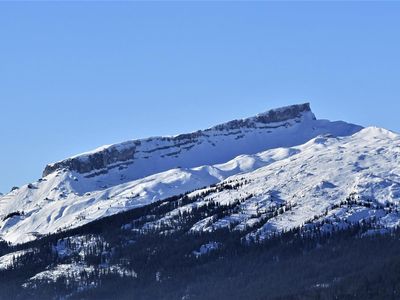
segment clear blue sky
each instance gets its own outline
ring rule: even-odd
[[[26,183],[39,178],[46,163],[54,161],[106,144],[142,137],[173,134],[204,128],[223,121],[252,115],[273,107],[309,101],[318,118],[340,119],[364,125],[376,125],[400,132],[400,2],[356,2],[291,2],[285,3],[241,2],[205,2],[201,3],[167,2],[136,3],[132,2],[72,2],[68,3],[32,2],[18,3],[0,2],[0,191],[7,192],[11,186]]]

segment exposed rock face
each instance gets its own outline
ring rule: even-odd
[[[241,128],[245,127],[249,128],[254,127],[257,123],[266,124],[273,123],[282,122],[300,117],[302,113],[307,112],[311,112],[311,109],[309,103],[303,103],[305,104],[294,105],[268,111],[268,112],[260,114],[254,117],[240,120],[234,120],[214,127],[211,129],[221,130],[225,130]]]
[[[288,126],[287,121],[292,120],[298,121],[305,113],[313,119],[315,118],[311,111],[309,103],[294,105],[269,111],[250,118],[239,120],[235,120],[201,131],[170,137],[158,137],[141,140],[134,140],[101,148],[92,152],[66,159],[62,161],[47,165],[43,173],[43,177],[48,175],[57,170],[66,169],[76,171],[80,173],[100,172],[107,172],[107,169],[134,163],[136,159],[147,159],[151,156],[158,158],[151,163],[156,164],[162,159],[166,157],[175,158],[183,151],[189,151],[192,147],[207,142],[215,146],[210,137],[217,136],[226,136],[235,135],[235,139],[239,139],[249,132],[249,129],[254,128],[261,130],[273,129],[279,127]],[[177,167],[179,162],[169,163],[167,167]],[[197,163],[202,163],[201,159]]]
[[[134,158],[136,148],[135,145],[121,149],[111,147],[88,155],[83,159],[79,157],[71,158],[58,162],[54,164],[47,165],[43,173],[43,177],[57,170],[63,169],[67,169],[76,171],[80,173],[86,173],[95,170],[103,169],[110,165],[126,162]]]
[[[340,121],[318,120],[311,111],[308,103],[277,109],[246,119],[233,121],[204,130],[170,137],[155,137],[106,146],[48,165],[44,172],[45,178],[41,178],[1,197],[0,214],[0,231],[2,238],[13,243],[29,241],[47,234],[84,225],[90,221],[191,191],[201,196],[196,201],[196,207],[207,198],[218,202],[217,209],[228,204],[226,214],[209,213],[193,228],[223,228],[227,222],[225,216],[232,221],[231,228],[247,229],[250,224],[264,226],[264,215],[257,221],[253,217],[270,211],[270,207],[275,208],[280,217],[268,224],[272,229],[283,228],[289,224],[299,225],[325,212],[328,205],[347,198],[352,191],[359,194],[363,191],[367,198],[380,197],[382,204],[389,198],[396,200],[400,192],[393,170],[398,152],[398,136],[379,129],[362,130],[360,126]],[[292,210],[297,202],[299,211],[294,217],[288,210],[287,219],[282,219],[286,209]],[[213,185],[224,182],[225,188],[221,189]],[[254,231],[256,238],[265,236]],[[171,205],[171,209],[180,211],[179,207]],[[204,194],[202,190],[208,190],[211,194]],[[360,213],[347,206],[351,212]],[[280,206],[287,201],[288,207]],[[236,226],[237,219],[242,223]]]

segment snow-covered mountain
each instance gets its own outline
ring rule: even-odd
[[[332,228],[344,229],[360,222],[371,222],[377,229],[397,227],[400,223],[400,136],[384,129],[368,127],[348,137],[319,136],[300,146],[268,150],[255,156],[243,156],[227,164],[237,164],[258,165],[258,168],[229,177],[219,185],[220,189],[214,187],[197,190],[187,195],[197,200],[172,210],[163,216],[145,224],[142,229],[153,229],[174,230],[175,220],[180,214],[208,206],[226,207],[231,212],[221,217],[215,214],[201,219],[191,227],[190,232],[208,232],[223,228],[228,228],[235,231],[251,231],[244,237],[248,240],[263,240],[277,233],[300,227],[305,232],[317,228],[322,231],[330,232]],[[263,158],[264,165],[259,164],[259,157]],[[228,188],[223,187],[228,184]]]
[[[363,128],[352,124],[316,119],[307,103],[273,110],[248,119],[233,121],[198,132],[172,137],[158,137],[102,147],[46,166],[41,180],[14,189],[0,199],[0,299],[53,299],[75,297],[81,299],[135,298],[142,299],[234,299],[257,298],[286,299],[343,298],[353,295],[366,300],[371,296],[364,288],[372,282],[379,282],[375,299],[386,299],[397,293],[400,287],[392,287],[398,278],[398,258],[400,230],[400,136],[394,132],[374,127]]]
[[[174,217],[183,211],[190,212],[193,207],[198,208],[211,202],[236,208],[223,216],[211,215],[194,224],[190,231],[207,231],[228,226],[237,230],[255,228],[245,237],[249,239],[264,239],[274,232],[302,226],[306,229],[312,226],[333,226],[344,227],[351,221],[371,220],[385,227],[396,226],[398,221],[397,204],[400,197],[399,136],[387,130],[375,128],[365,128],[343,122],[334,122],[316,119],[308,104],[300,104],[272,110],[248,119],[236,120],[201,131],[170,137],[156,137],[107,146],[51,164],[47,165],[40,180],[16,189],[0,198],[0,233],[4,239],[13,243],[23,243],[42,235],[76,227],[98,219],[173,196],[193,191],[190,195],[197,200],[170,211],[161,218],[154,219],[144,225],[142,229],[169,227],[173,231]],[[237,186],[233,189],[216,189],[208,186],[217,184],[222,187],[232,183]]]

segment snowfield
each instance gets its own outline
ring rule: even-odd
[[[226,206],[238,200],[238,208],[234,213],[222,217],[208,216],[191,227],[191,232],[208,231],[228,227],[234,230],[254,229],[245,237],[249,239],[265,239],[272,234],[298,227],[325,226],[328,231],[333,226],[340,228],[362,220],[372,221],[384,228],[396,227],[399,223],[400,177],[400,135],[384,129],[372,127],[363,129],[357,125],[316,119],[312,112],[303,106],[295,108],[286,107],[251,118],[222,124],[196,134],[190,134],[189,142],[177,146],[175,138],[155,138],[138,141],[108,146],[50,165],[43,178],[0,197],[0,233],[2,238],[12,243],[22,243],[47,234],[83,225],[91,221],[183,193],[190,192],[192,196],[208,190],[208,186],[228,182],[240,183],[240,188],[213,192],[193,203],[179,207],[156,220],[146,223],[143,229],[157,228],[173,223],[173,219],[182,211],[190,212],[193,207],[200,207],[212,201]],[[281,117],[274,122],[276,113]],[[87,164],[95,160],[94,167]],[[280,211],[274,215],[269,214],[273,211]],[[136,144],[134,152],[130,147]],[[117,158],[111,158],[113,152]]]
[[[17,251],[4,255],[0,257],[0,271],[3,270],[10,268],[13,264],[13,260],[19,257],[23,256],[28,253],[34,252],[36,250],[32,249],[26,249],[28,250],[23,250]]]
[[[239,210],[233,214],[220,218],[210,216],[199,221],[191,228],[191,232],[202,231],[211,231],[221,228],[230,228],[234,230],[243,230],[264,222],[269,212],[281,207],[280,214],[270,217],[262,226],[257,228],[246,237],[250,239],[264,239],[276,233],[307,225],[317,226],[327,221],[340,229],[356,222],[374,220],[382,227],[398,227],[400,217],[398,204],[400,199],[398,192],[400,187],[400,139],[398,135],[384,129],[369,127],[349,137],[320,136],[300,146],[294,147],[292,152],[297,154],[285,157],[270,164],[245,173],[229,177],[226,181],[240,183],[241,187],[237,189],[230,189],[214,192],[199,200],[171,211],[162,218],[145,224],[145,229],[156,229],[173,223],[174,218],[180,213],[204,206],[212,202],[221,205],[229,205],[239,200]],[[192,192],[190,196],[207,192],[207,188]],[[263,153],[263,155],[281,150],[273,149]],[[327,230],[331,229],[328,225],[324,224]]]

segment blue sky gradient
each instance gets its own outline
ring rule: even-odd
[[[274,107],[309,101],[318,118],[339,119],[367,126],[374,125],[400,131],[399,115],[400,107],[400,2],[194,2],[113,2],[0,2],[0,192],[8,192],[11,186],[24,184],[39,178],[45,164],[103,145],[131,139],[157,135],[168,135],[197,130],[232,119],[250,116]]]

